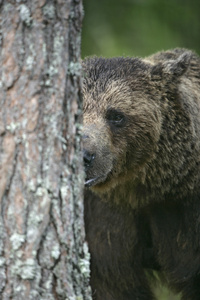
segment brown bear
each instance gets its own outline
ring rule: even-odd
[[[176,49],[159,53],[144,59],[118,57],[109,59],[93,57],[83,60],[83,87],[84,159],[86,175],[85,214],[86,235],[91,255],[91,283],[94,300],[150,300],[155,299],[152,288],[151,275],[157,271],[161,278],[165,278],[165,283],[175,292],[180,293],[182,300],[200,300],[200,294],[200,58],[191,51],[183,49]]]

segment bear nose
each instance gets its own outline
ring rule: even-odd
[[[90,152],[89,151],[84,149],[83,151],[83,155],[84,163],[85,168],[89,168],[91,165],[91,164],[95,157],[95,154]]]

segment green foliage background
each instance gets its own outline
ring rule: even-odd
[[[83,0],[85,15],[83,22],[82,43],[82,57],[94,55],[109,57],[116,56],[146,56],[158,51],[178,47],[184,47],[195,51],[200,55],[200,0]],[[170,294],[165,288],[156,288],[157,299],[162,300],[175,300],[180,299]]]
[[[82,48],[82,57],[90,55],[99,55],[107,57],[116,56],[146,56],[158,51],[178,47],[183,47],[195,50],[200,55],[200,0],[83,0],[85,15],[83,23]]]

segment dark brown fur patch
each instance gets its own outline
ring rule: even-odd
[[[182,293],[182,300],[198,300],[200,293],[199,281],[200,267],[200,201],[199,197],[200,181],[200,59],[193,52],[183,49],[176,49],[164,52],[160,52],[144,59],[136,58],[115,58],[107,59],[94,57],[83,60],[84,137],[84,148],[87,154],[86,182],[95,195],[86,190],[85,205],[85,215],[86,231],[92,258],[92,286],[95,300],[149,300],[154,299],[145,276],[145,268],[158,269],[165,273],[170,286],[175,290]]]

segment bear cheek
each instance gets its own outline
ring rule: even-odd
[[[127,170],[133,169],[133,170],[137,171],[142,168],[155,157],[156,153],[158,149],[158,143],[160,130],[158,130],[157,125],[155,127],[153,123],[150,126],[143,123],[142,130],[139,125],[132,133],[132,134],[127,135],[127,145],[126,164]],[[151,128],[151,131],[148,129]]]

